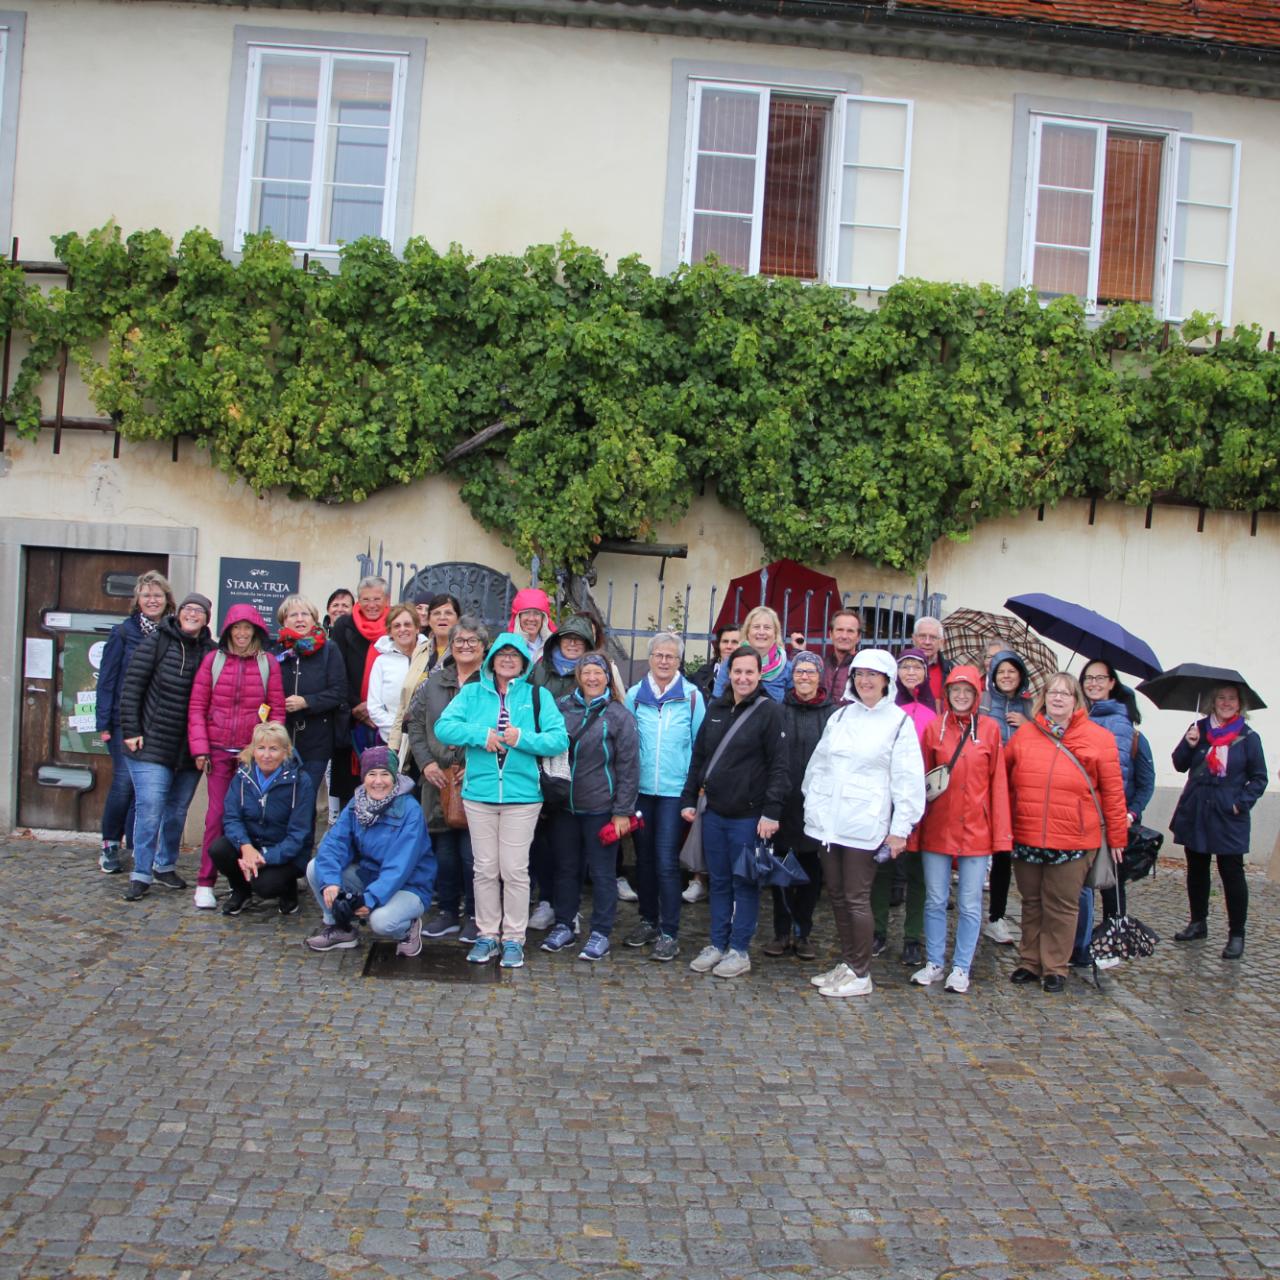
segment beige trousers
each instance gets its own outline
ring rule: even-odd
[[[471,838],[474,867],[474,890],[476,925],[480,936],[524,944],[529,914],[529,852],[542,803],[496,805],[463,800]]]

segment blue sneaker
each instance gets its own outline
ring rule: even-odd
[[[602,959],[610,953],[610,942],[608,936],[592,931],[585,946],[579,954],[578,959],[593,962]]]
[[[561,951],[572,943],[576,936],[573,930],[563,924],[556,924],[541,944],[541,950],[553,953]]]
[[[524,966],[524,948],[521,944],[512,940],[502,942],[500,967],[507,969],[516,969]]]
[[[498,955],[499,945],[496,939],[489,937],[481,936],[476,941],[467,956],[469,962],[481,964],[488,963]]]

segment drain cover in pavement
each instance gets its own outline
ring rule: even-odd
[[[369,948],[362,976],[373,978],[458,983],[489,984],[500,981],[503,972],[496,963],[473,964],[466,961],[467,949],[456,943],[441,945],[425,945],[418,956],[409,958],[396,955],[395,943],[376,943]]]

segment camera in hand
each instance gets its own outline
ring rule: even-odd
[[[362,893],[353,893],[343,890],[336,897],[331,908],[335,923],[340,929],[351,930],[355,928],[357,921],[356,912],[365,905]]]

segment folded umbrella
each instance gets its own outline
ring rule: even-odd
[[[1004,607],[1025,621],[1044,637],[1090,660],[1106,661],[1118,670],[1145,677],[1157,676],[1162,665],[1148,644],[1112,620],[1084,607],[1047,594],[1033,593],[1007,599]]]
[[[1243,707],[1249,710],[1265,709],[1267,705],[1237,670],[1194,663],[1182,663],[1139,684],[1137,690],[1145,694],[1159,709],[1200,712],[1203,699],[1211,696],[1214,689],[1225,684],[1237,685],[1240,691]]]
[[[1160,939],[1158,934],[1139,920],[1128,915],[1123,883],[1117,886],[1119,911],[1116,917],[1097,926],[1091,935],[1090,954],[1094,961],[1112,957],[1123,960],[1147,957],[1153,954]]]

